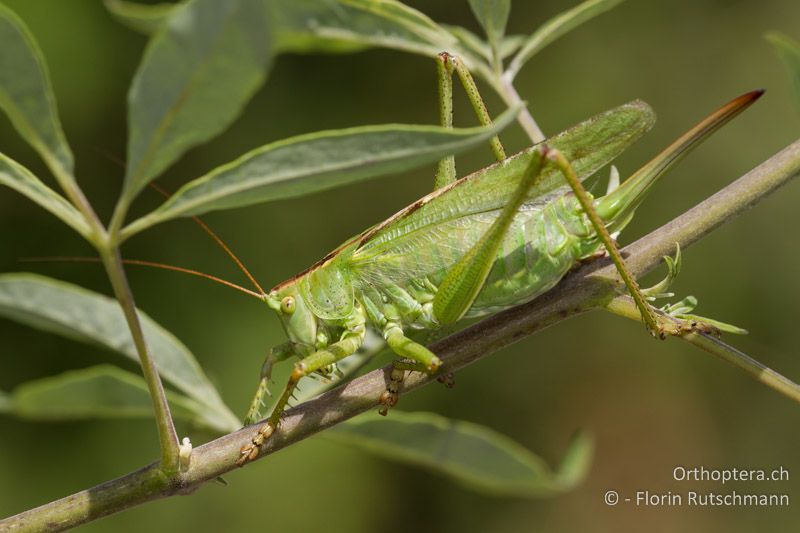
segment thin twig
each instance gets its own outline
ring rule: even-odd
[[[163,385],[160,378],[155,362],[152,358],[150,352],[135,305],[134,299],[125,274],[121,257],[118,248],[107,250],[100,249],[101,257],[116,297],[120,304],[130,330],[140,361],[143,374],[153,405],[161,452],[162,466],[165,473],[170,474],[176,473],[178,469],[179,453],[179,446],[178,439]]]
[[[544,141],[546,137],[542,131],[526,106],[523,106],[517,117],[519,123],[534,144]],[[524,102],[507,76],[501,75],[492,85],[498,92],[509,107],[517,105]]]
[[[732,346],[707,333],[690,331],[675,336],[696,346],[745,371],[757,380],[794,401],[800,404],[800,385],[794,382]],[[623,295],[614,299],[607,307],[611,312],[633,320],[640,321],[639,309],[630,296]]]

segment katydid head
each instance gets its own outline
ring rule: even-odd
[[[310,353],[314,351],[317,343],[317,319],[307,304],[295,280],[292,281],[282,284],[271,290],[265,297],[265,301],[270,308],[277,312],[288,338],[293,344],[298,355],[302,355],[306,352]]]

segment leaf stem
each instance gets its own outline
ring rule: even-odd
[[[180,450],[177,435],[164,389],[154,361],[150,356],[131,290],[124,272],[123,263],[119,252],[118,231],[127,210],[127,204],[122,200],[118,202],[111,233],[107,232],[90,203],[73,177],[55,158],[46,157],[46,162],[69,199],[82,214],[92,230],[91,241],[99,253],[116,297],[119,302],[127,321],[140,361],[143,373],[153,404],[160,445],[163,472],[167,475],[174,475],[178,470]]]
[[[119,250],[118,231],[127,210],[127,203],[120,199],[112,223],[112,231],[108,232],[99,219],[91,205],[72,175],[53,158],[48,158],[48,165],[69,199],[83,215],[92,230],[91,240],[100,255],[116,298],[119,302],[127,321],[140,361],[143,373],[153,404],[160,445],[163,473],[169,476],[178,472],[180,449],[177,435],[164,389],[154,361],[150,356],[140,321],[135,306],[134,299],[125,274]]]
[[[127,322],[136,348],[139,355],[144,378],[147,384],[153,404],[161,451],[162,465],[165,474],[173,475],[178,471],[179,455],[179,442],[164,389],[154,361],[151,357],[139,318],[135,306],[134,299],[124,272],[122,260],[118,248],[114,246],[105,249],[99,248],[100,254],[115,295],[121,306]]]
[[[492,84],[509,107],[524,103],[513,85],[512,79],[508,75],[502,74],[494,80]],[[517,116],[518,121],[529,137],[535,145],[547,139],[525,104]]]
[[[48,152],[42,154],[43,159],[53,174],[57,182],[66,195],[69,200],[81,213],[91,229],[90,240],[94,245],[98,245],[105,237],[105,228],[88,200],[72,174],[64,168],[58,160]]]
[[[124,189],[116,205],[109,224],[109,230],[110,240],[115,246],[119,246],[125,239],[122,235],[121,231],[130,205],[130,201],[127,196]]]

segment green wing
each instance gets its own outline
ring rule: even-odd
[[[467,176],[422,198],[364,234],[351,259],[352,267],[365,267],[394,250],[410,250],[419,242],[438,242],[447,247],[458,236],[443,234],[440,230],[447,227],[453,228],[453,223],[500,209],[508,202],[537,148],[532,147],[505,160]],[[547,140],[548,146],[559,149],[570,161],[581,179],[585,179],[610,162],[652,127],[655,121],[655,114],[648,104],[637,100],[597,115]],[[547,168],[528,195],[526,204],[538,204],[568,189],[561,174],[555,168]]]

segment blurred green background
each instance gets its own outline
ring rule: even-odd
[[[556,463],[575,428],[589,428],[597,437],[597,454],[588,480],[575,491],[546,501],[481,496],[427,471],[390,463],[316,437],[227,477],[228,487],[210,484],[193,495],[154,502],[85,526],[86,531],[363,531],[676,531],[779,531],[800,523],[800,408],[737,370],[680,341],[654,342],[638,324],[597,312],[558,325],[457,373],[457,388],[429,387],[402,399],[400,409],[427,410],[491,426]],[[798,138],[800,113],[791,98],[787,76],[762,35],[772,28],[800,38],[800,5],[794,0],[772,0],[758,5],[742,0],[641,0],[627,2],[546,48],[521,72],[516,85],[545,132],[552,134],[588,116],[637,97],[649,102],[660,115],[655,129],[618,161],[623,177],[712,109],[744,91],[764,87],[768,95],[683,162],[650,196],[621,240],[626,243],[673,218]],[[159,183],[170,189],[265,142],[320,129],[386,122],[436,123],[435,69],[431,60],[384,49],[343,56],[279,56],[266,84],[233,127],[212,143],[189,152]],[[674,289],[700,298],[699,312],[749,329],[751,335],[731,342],[790,377],[800,378],[796,331],[800,307],[800,253],[796,234],[800,185],[793,183],[685,252],[684,270]],[[108,157],[125,158],[125,94],[146,39],[114,22],[97,0],[4,0],[29,24],[48,61],[64,127],[76,157],[80,184],[106,220],[121,185],[122,169]],[[313,263],[345,238],[381,220],[431,189],[432,167],[301,199],[213,214],[205,217],[268,287]],[[0,426],[0,515],[7,516],[115,477],[154,460],[158,451],[151,420],[37,423],[1,417]],[[277,319],[260,304],[224,288],[170,273],[132,268],[128,272],[139,306],[191,347],[229,405],[243,415],[267,347],[283,341]],[[87,245],[55,219],[6,188],[0,191],[0,272],[30,270],[110,293],[102,269],[91,265],[18,263],[25,256],[92,254]],[[8,390],[25,381],[110,360],[134,369],[119,357],[3,320],[0,325],[0,389]],[[124,247],[124,256],[176,264],[239,279],[224,255],[190,222],[176,221],[137,237]],[[708,490],[790,494],[789,508],[644,508],[603,505],[603,493],[610,488],[622,492]],[[719,484],[671,480],[675,465],[715,468],[787,468],[790,481]],[[573,2],[515,2],[508,33],[526,33]],[[409,1],[436,20],[479,30],[465,1]],[[46,169],[5,118],[0,118],[0,149],[43,177]],[[457,160],[460,175],[490,162],[489,149],[479,149]],[[502,136],[510,150],[527,144],[516,126]],[[473,123],[465,98],[456,99],[457,123]],[[146,192],[137,204],[138,212],[153,208],[161,199]],[[488,97],[493,113],[503,109],[497,98]],[[194,433],[195,445],[211,437]]]

